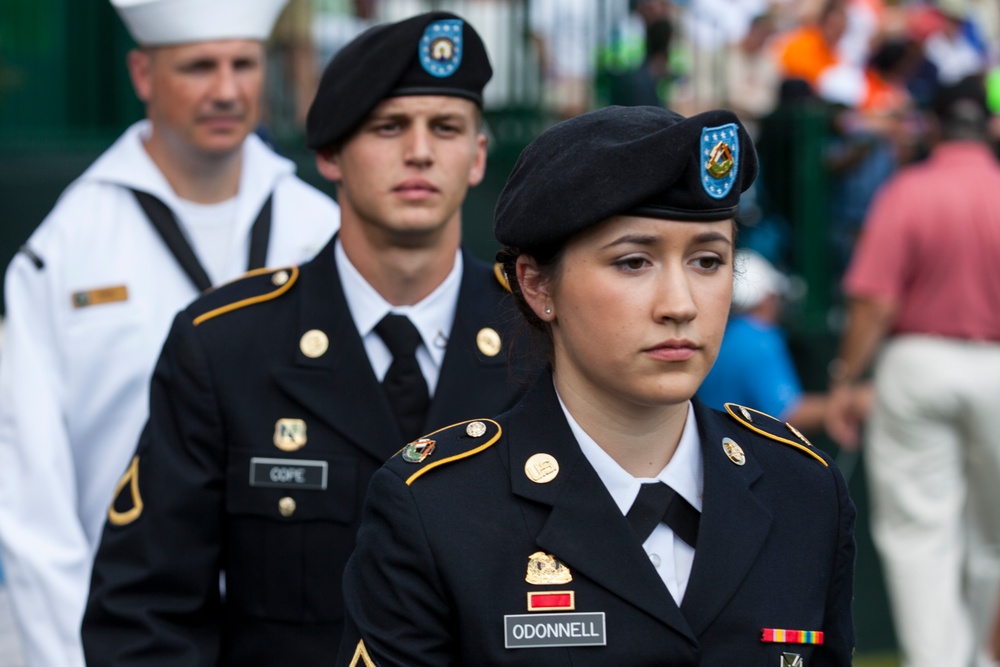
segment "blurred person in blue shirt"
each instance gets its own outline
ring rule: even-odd
[[[732,311],[717,360],[697,393],[699,399],[709,407],[720,409],[728,402],[750,407],[791,423],[797,428],[808,431],[822,430],[827,401],[825,394],[808,393],[804,391],[788,347],[785,332],[779,323],[783,299],[788,290],[789,280],[760,254],[750,249],[740,249],[735,257]]]

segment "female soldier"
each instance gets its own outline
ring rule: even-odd
[[[851,664],[854,509],[839,470],[790,426],[751,409],[729,404],[725,413],[705,409],[692,397],[716,358],[731,300],[737,200],[757,174],[754,148],[735,115],[723,110],[686,119],[665,109],[610,107],[565,121],[542,134],[520,157],[497,204],[495,227],[506,275],[524,317],[548,340],[551,368],[513,410],[497,418],[465,421],[409,444],[373,478],[357,547],[345,573],[347,628],[338,665],[503,665],[838,666]]]

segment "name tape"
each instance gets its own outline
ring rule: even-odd
[[[606,646],[607,642],[604,612],[579,612],[569,613],[547,614],[543,617],[536,614],[504,615],[505,635],[505,649],[527,648],[584,646]]]
[[[311,489],[316,490],[326,490],[328,481],[328,463],[324,461],[253,457],[250,461],[250,485],[256,487]]]

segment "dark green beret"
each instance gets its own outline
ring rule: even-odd
[[[492,70],[484,44],[474,28],[458,16],[447,12],[430,12],[395,23],[378,25],[366,31],[340,50],[326,68],[307,116],[306,136],[308,148],[316,150],[335,145],[349,137],[374,108],[385,98],[408,95],[442,95],[463,97],[482,105],[482,89],[492,76]]]
[[[718,221],[736,216],[740,194],[752,185],[757,173],[757,158],[752,142],[735,114],[725,110],[710,111],[688,118],[663,108],[649,107],[608,107],[566,120],[544,131],[521,153],[499,197],[494,220],[494,232],[498,242],[524,250],[551,248],[564,242],[573,235],[614,215],[625,214],[685,221]]]

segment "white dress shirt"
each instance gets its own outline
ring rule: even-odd
[[[416,352],[417,360],[427,384],[429,397],[433,397],[444,358],[449,334],[453,325],[461,283],[463,267],[461,251],[456,252],[454,267],[444,281],[430,294],[416,304],[403,306],[392,306],[367,282],[349,260],[338,237],[335,246],[335,258],[349,311],[361,337],[372,368],[379,383],[383,380],[393,360],[392,353],[374,330],[375,326],[390,312],[408,317],[420,334],[422,341]]]
[[[684,498],[700,513],[702,509],[702,497],[704,485],[704,468],[697,425],[692,405],[688,402],[688,414],[679,444],[671,459],[655,478],[635,478],[620,466],[597,442],[584,431],[571,415],[560,397],[560,405],[584,455],[593,467],[623,514],[627,514],[638,494],[642,484],[659,481],[668,485]],[[674,600],[679,606],[686,590],[696,550],[683,541],[661,521],[642,545]]]

